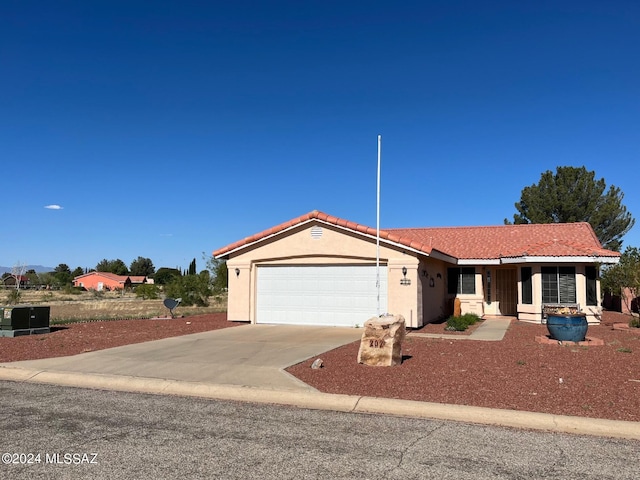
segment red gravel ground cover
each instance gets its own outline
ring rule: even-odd
[[[313,358],[286,370],[301,380],[323,392],[435,402],[630,421],[640,421],[640,332],[613,330],[613,322],[627,322],[628,317],[612,312],[605,312],[602,324],[589,327],[588,336],[603,339],[605,345],[581,347],[571,343],[546,345],[535,342],[535,336],[548,334],[545,326],[513,321],[502,341],[488,342],[465,339],[436,339],[408,336],[403,345],[403,364],[395,367],[371,367],[356,363],[359,341],[320,355],[325,366],[318,370],[310,369]],[[441,324],[422,329],[423,333],[444,332]]]
[[[322,354],[325,367],[317,371],[310,368],[313,358],[287,369],[296,377],[324,392],[416,400],[633,421],[640,421],[640,335],[638,330],[612,330],[613,323],[627,321],[628,317],[606,311],[601,325],[589,327],[588,336],[604,339],[604,346],[544,345],[535,342],[536,335],[546,335],[546,326],[513,321],[502,342],[487,342],[464,339],[433,339],[408,336],[403,346],[404,364],[394,367],[371,367],[356,364],[359,341]],[[133,320],[80,323],[57,327],[49,334],[0,339],[0,362],[7,362],[64,356],[141,342],[241,325],[226,320],[226,314],[220,313],[165,320]],[[446,333],[443,325],[428,325],[420,333]]]
[[[52,333],[15,337],[0,337],[0,362],[8,362],[66,356],[125,345],[236,326],[238,323],[227,321],[226,312],[171,319],[151,319],[106,321],[83,323],[77,323],[52,327]]]

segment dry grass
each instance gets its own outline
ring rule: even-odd
[[[99,295],[91,292],[73,293],[71,294],[59,291],[38,291],[22,290],[19,305],[39,305],[50,306],[51,310],[50,316],[52,324],[79,321],[148,318],[168,316],[169,312],[160,299],[154,300],[143,300],[130,293],[105,292]],[[175,309],[176,315],[187,316],[221,312],[226,310],[226,297],[218,299],[211,297],[209,307],[194,307],[180,306]],[[0,294],[0,305],[7,305],[7,294]]]

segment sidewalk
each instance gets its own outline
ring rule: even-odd
[[[480,324],[478,328],[469,335],[428,334],[424,333],[412,332],[407,335],[412,336],[428,338],[440,338],[456,340],[468,340],[491,341],[499,341],[503,339],[513,318],[514,317],[488,317]]]

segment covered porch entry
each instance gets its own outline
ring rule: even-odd
[[[518,291],[518,276],[516,267],[501,267],[499,268],[487,268],[485,272],[484,285],[485,283],[484,300],[484,312],[488,315],[506,316],[517,317]]]

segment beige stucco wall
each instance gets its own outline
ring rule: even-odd
[[[521,265],[508,266],[516,269],[517,283],[517,316],[520,321],[542,323],[542,291],[541,272],[542,264],[527,264],[526,266],[532,268],[532,304],[522,304],[522,292]],[[479,315],[492,315],[501,314],[498,303],[495,299],[495,290],[492,294],[493,303],[487,304],[485,291],[486,279],[486,269],[490,268],[493,273],[500,267],[493,266],[489,267],[476,266],[476,294],[470,295],[460,294],[456,296],[461,300],[461,307],[462,313],[475,313]],[[598,304],[593,306],[586,305],[586,277],[585,272],[587,264],[571,265],[576,267],[576,301],[583,312],[587,314],[588,323],[599,323],[602,310],[600,296],[600,281],[596,282]],[[447,294],[445,281],[443,295],[448,298],[454,297]],[[444,264],[444,270],[448,266]],[[554,264],[558,266],[563,264]],[[495,278],[493,284],[495,285]]]
[[[541,272],[542,264],[528,264],[527,266],[532,268],[532,291],[533,295],[532,300],[533,304],[525,304],[521,303],[522,296],[521,269],[518,267],[518,316],[519,320],[538,323],[542,323],[542,289]],[[586,277],[585,273],[587,265],[581,264],[575,265],[576,271],[576,303],[579,304],[582,311],[587,314],[587,321],[592,324],[600,322],[600,317],[602,312],[601,299],[600,282],[596,281],[596,291],[597,305],[593,306],[587,305],[586,292]]]
[[[256,322],[256,273],[258,265],[374,265],[376,260],[376,244],[375,239],[332,225],[312,221],[258,242],[229,255],[227,263],[229,277],[228,320]],[[416,328],[449,315],[448,302],[456,296],[447,294],[447,268],[453,265],[383,241],[380,246],[380,268],[387,268],[387,299],[389,312],[381,313],[402,314],[408,327]],[[517,315],[520,320],[541,323],[542,317],[541,264],[526,264],[532,268],[533,304],[521,304],[521,265],[508,265],[516,269],[517,293]],[[475,281],[476,293],[472,295],[458,295],[461,301],[462,313],[498,314],[496,301],[492,292],[492,304],[487,304],[484,290],[486,269],[494,271],[499,267],[475,266]],[[577,302],[587,314],[589,323],[598,323],[601,314],[599,281],[597,287],[598,306],[586,306],[586,288],[585,265],[576,265]],[[323,234],[318,239],[311,236],[311,228],[320,226]],[[407,269],[406,279],[410,282],[403,282],[403,266]]]
[[[421,260],[419,268],[420,287],[419,296],[421,299],[421,306],[423,314],[423,320],[424,324],[430,323],[444,318],[448,315],[446,303],[446,288],[447,290],[446,278],[447,264],[439,260],[429,258]]]
[[[371,265],[376,263],[376,245],[375,238],[369,238],[341,228],[317,222],[311,222],[259,242],[236,253],[231,253],[227,262],[229,280],[228,311],[228,320],[256,322],[256,270],[259,265],[291,264],[304,265],[320,264]],[[415,253],[407,252],[400,247],[390,247],[382,242],[380,246],[380,258],[381,268],[388,268],[388,313],[403,315],[408,327],[416,327],[422,325],[422,299],[418,297],[419,282],[418,277],[419,260]],[[311,229],[315,226],[322,227],[322,237],[312,238]],[[403,267],[407,267],[407,275],[410,285],[401,285]]]
[[[462,314],[473,313],[481,317],[484,313],[484,306],[483,271],[482,267],[476,266],[475,269],[475,294],[458,294],[456,295],[448,294],[447,285],[447,267],[453,267],[454,265],[445,264],[443,278],[443,295],[450,303],[456,298],[460,299],[461,312]],[[447,315],[451,315],[454,311],[447,311]]]

